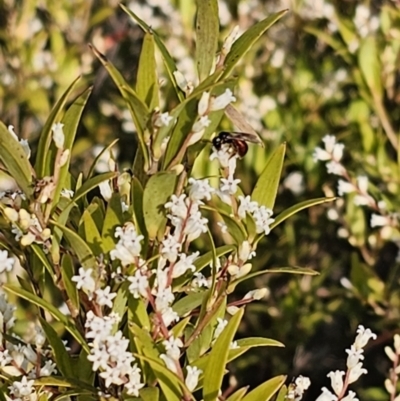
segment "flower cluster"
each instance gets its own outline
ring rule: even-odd
[[[317,401],[357,401],[356,394],[351,390],[346,394],[349,385],[358,380],[361,375],[367,373],[367,371],[363,366],[362,362],[364,359],[363,351],[370,339],[375,339],[378,337],[371,330],[359,324],[357,331],[358,333],[354,342],[346,352],[348,354],[347,361],[347,371],[335,371],[329,372],[327,376],[331,379],[331,385],[334,393],[327,389],[326,387],[322,388],[322,394],[317,399]]]
[[[392,368],[390,369],[389,376],[385,381],[385,387],[389,394],[390,394],[391,400],[396,401],[400,401],[400,393],[398,393],[397,384],[399,379],[400,373],[400,335],[395,333],[394,340],[394,347],[392,348],[388,346],[385,347],[385,352],[387,356],[388,356],[392,363]]]
[[[132,365],[135,360],[131,351],[128,350],[129,344],[129,340],[124,337],[121,331],[116,331],[114,334],[113,328],[120,320],[119,316],[115,314],[103,317],[96,316],[91,310],[87,315],[85,326],[87,330],[85,337],[92,342],[89,343],[91,350],[88,359],[93,363],[92,367],[93,371],[101,370],[99,375],[104,381],[106,389],[112,384],[123,385],[128,395],[139,396],[139,390],[145,385],[141,382],[140,371],[136,363]]]

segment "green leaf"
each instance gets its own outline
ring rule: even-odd
[[[129,295],[129,291],[128,290],[129,284],[128,282],[124,282],[120,287],[117,292],[117,296],[115,298],[113,302],[112,312],[117,314],[121,317],[125,315],[125,311],[127,307],[127,303]],[[117,330],[118,324],[116,324],[114,328],[114,335]]]
[[[241,401],[245,395],[249,387],[250,386],[246,386],[241,388],[235,392],[226,399],[226,401]]]
[[[155,54],[154,35],[150,33],[146,32],[142,44],[136,82],[136,91],[139,97],[149,108],[149,110],[153,110],[159,106],[159,90],[157,73],[156,72],[157,68],[155,58]]]
[[[36,379],[34,384],[38,386],[49,386],[70,388],[71,387],[77,387],[82,390],[84,390],[93,394],[97,394],[99,390],[79,380],[73,378],[69,378],[53,376],[47,376]]]
[[[139,391],[140,397],[143,401],[158,401],[159,399],[159,388],[155,387],[145,387],[147,388],[143,388]]]
[[[42,178],[45,176],[51,175],[52,168],[51,164],[51,160],[54,156],[54,152],[50,152],[50,148],[52,141],[52,128],[53,124],[60,121],[60,115],[62,110],[65,105],[69,95],[71,94],[77,83],[81,79],[78,76],[67,89],[58,101],[52,110],[40,134],[35,166],[35,170],[38,178]]]
[[[246,338],[237,340],[237,345],[240,347],[247,347],[251,348],[256,347],[273,346],[280,347],[284,347],[284,344],[276,340],[260,337],[250,337]]]
[[[276,397],[275,401],[285,401],[287,398],[288,391],[288,387],[285,385],[283,385],[280,389]]]
[[[121,3],[120,6],[134,21],[136,21],[139,25],[145,32],[153,34],[155,43],[157,46],[162,56],[166,70],[172,83],[176,93],[180,101],[184,100],[183,94],[177,85],[173,72],[177,71],[176,65],[173,59],[157,33],[134,13]]]
[[[197,7],[196,24],[196,63],[200,82],[210,75],[209,74],[213,66],[218,45],[219,24],[218,7],[218,0],[197,0],[196,3]]]
[[[134,175],[131,182],[131,202],[133,209],[133,217],[136,229],[141,234],[147,237],[147,232],[144,218],[143,213],[143,189],[141,184],[138,179]]]
[[[102,232],[103,252],[107,253],[114,249],[116,244],[115,231],[118,226],[122,226],[124,222],[121,202],[120,193],[113,193],[111,198],[107,206]]]
[[[94,255],[99,256],[103,252],[102,245],[102,240],[101,235],[93,218],[91,211],[93,208],[88,207],[84,211],[80,222],[79,229],[79,233],[85,240],[88,245],[94,254]]]
[[[200,271],[205,267],[210,264],[213,258],[213,254],[212,251],[210,251],[201,256],[194,262],[194,266],[196,267],[196,272]],[[226,254],[235,250],[237,248],[233,245],[223,245],[223,246],[216,248],[216,257],[220,257]]]
[[[241,245],[247,238],[247,234],[243,226],[240,221],[238,221],[234,218],[227,214],[220,211],[221,212],[219,212],[223,220],[227,227],[228,231],[228,232],[232,237],[237,245]]]
[[[381,73],[382,69],[380,62],[380,57],[379,55],[377,42],[375,36],[368,36],[361,42],[358,54],[358,61],[360,69],[364,79],[374,98],[381,99],[383,94]]]
[[[52,264],[49,260],[42,247],[37,244],[34,243],[30,246],[43,265],[49,273],[51,277],[53,277],[55,273],[54,268]]]
[[[334,201],[337,197],[326,197],[322,198],[318,198],[305,201],[299,203],[290,207],[282,212],[276,217],[274,222],[270,226],[271,230],[276,227],[288,218],[302,210],[316,205]]]
[[[41,308],[49,313],[57,320],[64,324],[66,329],[78,342],[88,353],[90,352],[89,348],[85,340],[75,326],[69,319],[66,315],[62,313],[59,309],[45,300],[27,291],[13,285],[4,284],[3,287],[7,292],[12,293],[24,299]]]
[[[141,355],[137,355],[136,357],[147,362],[150,366],[158,380],[160,384],[161,389],[164,394],[165,398],[169,401],[181,401],[183,396],[184,391],[188,392],[185,385],[178,376],[168,369],[159,359],[155,359]]]
[[[252,200],[257,202],[261,205],[263,205],[270,209],[273,209],[279,186],[279,181],[281,176],[285,154],[286,144],[281,144],[273,153],[267,162],[254,188],[251,196]]]
[[[88,193],[97,187],[103,182],[106,181],[111,180],[119,174],[115,172],[107,172],[95,176],[85,181],[82,185],[76,192],[71,202],[76,202]]]
[[[142,328],[146,330],[150,330],[151,326],[149,316],[147,312],[146,306],[142,298],[135,299],[131,295],[128,299],[128,322],[133,323]]]
[[[77,233],[63,225],[58,223],[59,222],[52,221],[52,224],[59,229],[60,229],[63,234],[66,238],[70,245],[73,251],[77,256],[82,266],[86,268],[93,268],[97,265],[96,260],[90,248],[86,243]]]
[[[68,254],[64,254],[61,261],[61,267],[62,265],[61,273],[64,284],[65,290],[68,296],[68,299],[71,303],[75,310],[77,316],[79,312],[79,302],[78,291],[76,285],[72,280],[75,272],[74,269],[74,264],[72,258],[72,256]]]
[[[284,383],[286,379],[286,376],[280,375],[269,380],[263,383],[257,387],[245,396],[241,401],[258,401],[262,400],[265,401],[269,401],[273,396],[281,387]]]
[[[21,189],[28,198],[30,197],[33,191],[32,182],[32,175],[31,166],[21,144],[13,136],[8,130],[6,126],[0,121],[0,160],[4,165],[6,170],[16,182]]]
[[[281,18],[289,10],[284,10],[274,14],[259,22],[253,26],[249,29],[233,43],[232,47],[227,56],[225,60],[225,70],[223,74],[222,78],[227,77],[231,72],[234,67],[253,45],[269,28],[271,26]]]
[[[238,328],[244,312],[243,308],[233,315],[228,324],[217,339],[210,353],[209,360],[207,364],[207,367],[204,373],[204,382],[203,395],[204,401],[214,401],[218,398],[218,394],[221,387],[227,361],[229,353],[230,345]]]
[[[233,281],[229,284],[228,293],[232,293],[234,289],[238,284],[247,280],[264,274],[281,273],[297,274],[310,275],[319,275],[319,273],[314,270],[310,268],[294,267],[279,267],[253,272],[248,274]]]
[[[52,325],[39,316],[40,321],[43,329],[46,335],[46,337],[53,350],[57,368],[62,375],[66,377],[73,377],[73,373],[69,354],[66,350],[64,345],[59,335],[55,330]]]
[[[77,98],[67,111],[62,121],[64,125],[63,131],[65,136],[64,145],[64,151],[69,150],[69,154],[68,161],[60,168],[59,175],[53,195],[51,208],[52,210],[57,207],[62,189],[67,187],[67,179],[69,172],[69,166],[71,157],[71,153],[79,123],[84,109],[91,92],[91,88],[88,88],[82,95]]]
[[[147,231],[150,239],[155,239],[159,231],[163,235],[163,230],[167,220],[166,217],[165,204],[173,193],[175,188],[176,176],[174,172],[159,172],[151,177],[147,183],[143,195],[143,213]]]
[[[206,293],[200,292],[193,292],[195,293],[191,293],[177,301],[172,307],[175,312],[181,317],[192,311],[201,305],[204,297]]]
[[[145,132],[150,116],[150,112],[147,106],[140,98],[134,90],[129,87],[129,85],[117,69],[110,63],[106,57],[97,50],[94,46],[90,45],[90,47],[94,53],[106,69],[110,75],[125,100],[130,111],[136,128],[138,141],[142,151],[145,163],[144,170],[146,171],[149,167],[149,158],[145,138]]]

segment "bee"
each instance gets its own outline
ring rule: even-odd
[[[245,156],[248,150],[248,146],[247,142],[261,144],[260,139],[256,135],[247,133],[237,132],[231,132],[221,131],[217,136],[213,138],[212,143],[214,148],[218,151],[222,148],[223,145],[229,145],[229,151],[233,156],[237,154],[241,159]]]

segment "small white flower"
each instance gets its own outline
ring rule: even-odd
[[[154,124],[156,127],[160,127],[164,126],[167,127],[173,119],[173,117],[168,114],[170,113],[167,112],[165,112],[161,114],[158,114],[154,122]]]
[[[178,254],[180,250],[181,246],[177,239],[175,235],[168,234],[167,238],[165,238],[162,242],[161,254],[164,258],[173,263],[177,260]]]
[[[173,270],[172,277],[175,278],[179,277],[186,273],[190,269],[193,273],[196,269],[193,263],[198,258],[199,254],[199,252],[195,252],[188,256],[184,253],[180,254],[180,258],[178,262],[173,266]]]
[[[209,181],[208,179],[198,180],[197,180],[193,178],[189,178],[189,184],[191,184],[191,187],[189,192],[189,196],[192,200],[197,201],[199,201],[205,199],[210,200],[212,193],[216,190],[210,186]]]
[[[199,116],[203,116],[207,112],[209,104],[210,98],[210,93],[208,92],[203,92],[203,93],[198,104],[198,114]]]
[[[47,377],[57,372],[56,365],[53,361],[49,360],[47,361],[46,361],[43,367],[41,367],[39,375],[41,377]]]
[[[339,179],[338,182],[338,192],[339,196],[343,196],[346,193],[350,193],[355,191],[356,190],[355,186],[351,183],[350,182]]]
[[[74,191],[67,189],[62,189],[61,192],[61,196],[65,197],[69,199],[71,199],[74,195]]]
[[[188,83],[186,79],[182,73],[179,71],[177,70],[173,72],[174,77],[178,87],[183,91],[186,92],[188,87]]]
[[[144,238],[143,234],[139,236],[133,223],[129,222],[124,225],[124,227],[118,227],[116,228],[114,236],[119,239],[119,240],[114,249],[110,251],[110,256],[112,260],[119,259],[122,265],[126,266],[130,264],[135,263],[136,259],[140,256],[141,248],[141,242]]]
[[[363,325],[359,325],[357,331],[358,334],[355,340],[354,345],[357,350],[360,349],[364,348],[367,343],[371,339],[375,340],[377,337],[369,328],[365,328]]]
[[[208,221],[207,219],[202,217],[200,211],[190,215],[189,219],[187,221],[184,229],[184,233],[187,237],[187,241],[190,242],[198,238],[201,234],[206,232],[207,230],[207,225]]]
[[[188,211],[188,210],[187,206],[185,202],[186,196],[185,194],[181,194],[178,198],[175,194],[173,194],[170,201],[165,204],[164,207],[168,210],[175,216],[185,219],[187,215]]]
[[[147,291],[149,288],[149,283],[148,278],[147,276],[142,274],[140,270],[138,268],[134,274],[133,276],[130,276],[126,279],[131,283],[128,288],[128,289],[133,296],[135,298],[139,298],[140,296],[145,297],[147,296]]]
[[[99,184],[99,189],[102,196],[107,202],[111,199],[113,192],[111,185],[109,181],[104,181]]]
[[[14,381],[12,385],[13,386],[9,386],[10,394],[17,398],[25,399],[31,395],[34,390],[33,386],[34,382],[34,380],[30,380],[28,381],[26,376],[23,376],[21,380],[19,381]]]
[[[162,318],[164,323],[166,327],[168,327],[174,322],[179,321],[179,315],[170,307],[163,309],[162,312]]]
[[[10,259],[8,256],[8,252],[5,250],[0,250],[0,273],[13,271],[12,270],[15,262],[14,258],[11,257]]]
[[[325,387],[322,388],[322,394],[315,400],[318,401],[337,401],[338,398]]]
[[[357,182],[359,190],[364,194],[367,194],[368,188],[368,184],[369,180],[367,176],[358,176],[357,178]]]
[[[3,367],[11,363],[12,360],[13,362],[13,358],[10,356],[9,351],[10,350],[2,350],[4,351],[0,351],[0,366]]]
[[[242,219],[246,218],[246,213],[254,213],[257,209],[258,211],[258,204],[256,201],[252,201],[250,196],[248,195],[245,197],[240,195],[238,198],[240,202],[240,204],[238,210],[238,216]]]
[[[239,27],[237,24],[232,30],[227,37],[224,42],[221,50],[221,54],[226,55],[228,54],[232,46],[232,45],[236,40],[238,36],[239,32]]]
[[[366,374],[367,372],[367,370],[366,369],[362,367],[362,363],[360,362],[354,366],[354,367],[349,370],[349,374],[348,383],[350,384],[358,380],[358,379],[362,374]]]
[[[201,132],[202,134],[204,133],[204,129],[208,127],[211,123],[211,121],[207,115],[200,117],[195,123],[192,128],[192,132],[194,133],[198,133]],[[191,145],[200,140],[202,135],[201,135],[199,139],[196,141],[191,140],[190,145]]]
[[[177,362],[172,358],[169,356],[165,354],[162,354],[159,356],[161,360],[162,359],[169,370],[177,374],[177,365],[176,367]]]
[[[52,125],[53,136],[53,140],[55,144],[58,149],[63,149],[64,147],[65,136],[63,130],[63,128],[64,124],[60,123],[56,123]]]
[[[370,224],[371,228],[380,227],[382,227],[390,225],[391,221],[390,217],[386,216],[382,216],[374,213],[371,215]]]
[[[341,163],[340,163],[333,160],[326,164],[327,171],[330,175],[331,174],[342,176],[345,174],[346,170]]]
[[[239,248],[239,252],[238,256],[240,261],[245,262],[251,259],[255,256],[256,256],[256,252],[252,250],[252,247],[251,247],[249,242],[247,240],[243,242]]]
[[[307,377],[302,376],[300,375],[295,379],[295,383],[296,387],[295,393],[301,395],[310,387],[311,383],[310,379]]]
[[[231,195],[233,195],[237,192],[238,186],[238,184],[242,181],[239,179],[234,179],[233,176],[231,176],[227,178],[229,179],[221,178],[221,180],[220,191],[225,192],[226,192]]]
[[[191,286],[194,288],[198,288],[202,287],[209,288],[209,283],[205,276],[200,272],[196,272],[195,274],[194,272],[192,283],[191,281]]]
[[[217,222],[217,224],[220,228],[222,233],[224,234],[228,232],[228,228],[226,224],[223,222]]]
[[[167,340],[162,341],[166,351],[167,355],[177,361],[179,359],[181,351],[179,349],[183,347],[183,343],[182,340],[178,338],[174,338],[174,336],[169,336],[171,337]]]
[[[78,275],[73,276],[71,280],[77,283],[76,285],[77,289],[82,289],[83,291],[87,291],[91,294],[95,289],[95,281],[92,276],[93,269],[89,268],[90,269],[84,269],[82,266],[78,271]]]
[[[340,395],[343,389],[343,377],[345,373],[346,372],[337,370],[337,371],[332,372],[334,371],[328,373],[327,377],[331,379],[331,385],[336,395]]]
[[[356,398],[356,393],[350,390],[348,394],[348,395],[341,399],[341,401],[359,401],[357,397]]]
[[[231,103],[236,101],[236,97],[235,97],[230,89],[226,89],[224,93],[216,97],[211,99],[210,110],[211,111],[215,111],[224,109]]]
[[[193,391],[196,387],[197,386],[200,374],[202,374],[202,370],[197,368],[198,367],[194,366],[187,365],[186,367],[187,373],[186,380],[185,378],[185,383],[189,391]]]
[[[262,289],[258,289],[250,291],[243,297],[244,301],[246,299],[260,300],[269,295],[269,290],[266,288],[260,288]]]
[[[110,286],[108,286],[103,289],[98,288],[95,292],[96,296],[96,303],[101,306],[107,305],[110,309],[113,305],[112,301],[117,295],[116,293],[110,292],[111,290]]]
[[[214,342],[220,335],[226,326],[227,326],[228,322],[227,320],[221,318],[217,318],[217,323],[218,323],[215,329],[213,338]]]
[[[363,353],[363,349],[356,349],[356,348],[353,343],[350,349],[346,349],[346,353],[348,354],[347,363],[347,369],[351,369],[357,365],[360,361],[364,359]]]
[[[265,207],[266,206],[261,206],[253,212],[253,217],[255,221],[256,227],[256,232],[259,233],[264,232],[265,235],[268,235],[270,232],[270,225],[276,220],[270,217],[274,214],[272,210]]]

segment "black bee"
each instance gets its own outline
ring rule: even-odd
[[[224,144],[229,145],[229,150],[233,157],[236,153],[241,159],[245,156],[248,150],[247,142],[250,142],[260,144],[261,142],[257,135],[239,132],[231,132],[221,131],[217,136],[213,138],[212,143],[214,147],[217,151],[221,149]]]

